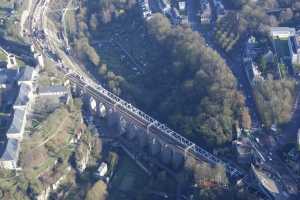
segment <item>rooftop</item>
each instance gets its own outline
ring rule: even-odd
[[[26,67],[20,68],[20,76],[19,81],[31,81],[33,77],[34,68],[29,66],[24,66]]]
[[[7,136],[9,136],[9,134],[13,134],[20,133],[22,128],[23,123],[25,119],[25,110],[23,109],[15,109],[13,117],[13,120],[7,132]]]
[[[274,37],[289,37],[296,34],[296,32],[295,28],[285,27],[271,27],[271,36]]]
[[[40,95],[52,93],[52,94],[59,93],[66,93],[68,92],[67,88],[61,85],[56,85],[52,86],[43,86],[39,87],[39,93]]]
[[[0,158],[0,161],[10,161],[12,160],[16,162],[18,160],[19,150],[19,141],[15,139],[8,139],[5,150],[4,151]]]
[[[14,106],[24,106],[28,103],[29,99],[28,95],[31,91],[31,90],[30,86],[29,86],[25,84],[21,84],[20,87],[18,95],[16,100],[14,104]]]

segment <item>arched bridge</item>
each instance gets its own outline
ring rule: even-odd
[[[109,110],[110,115],[107,116],[118,120],[110,120],[111,123],[123,123],[129,121],[127,126],[123,126],[124,130],[119,130],[125,132],[125,129],[132,129],[132,127],[140,127],[148,134],[156,135],[164,140],[164,143],[169,144],[178,149],[182,150],[187,151],[200,160],[204,160],[212,164],[223,164],[226,168],[228,174],[233,178],[244,177],[244,172],[231,164],[223,161],[184,137],[169,128],[165,125],[154,119],[142,111],[105,89],[99,85],[97,85],[93,82],[87,81],[82,77],[75,73],[71,72],[66,74],[65,76],[70,82],[72,88],[76,91],[81,94],[85,94],[89,96],[93,99],[98,109]],[[153,143],[154,144],[155,140],[151,136]],[[98,108],[100,104],[102,108]]]

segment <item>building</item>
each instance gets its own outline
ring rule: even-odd
[[[290,52],[286,52],[288,58],[291,62],[292,64],[297,65],[295,64],[300,65],[300,34],[299,30],[298,33],[295,28],[283,27],[272,27],[270,33],[273,41],[274,49],[276,49],[276,46],[275,41],[278,40],[287,40],[288,44],[288,51]]]
[[[216,15],[218,19],[219,18],[223,17],[226,13],[226,11],[223,4],[220,0],[213,0],[212,2],[214,7],[216,11]]]
[[[14,109],[20,108],[21,109],[27,109],[28,105],[29,105],[29,101],[33,98],[33,95],[31,87],[29,85],[22,83],[21,83],[18,95],[13,106]]]
[[[171,10],[171,6],[168,1],[169,0],[158,0],[158,4],[160,9],[163,13],[164,15],[169,14]]]
[[[178,2],[178,7],[180,12],[182,12],[182,13],[186,11],[186,2],[181,0]]]
[[[6,134],[8,139],[16,139],[21,140],[23,137],[24,132],[25,128],[26,120],[26,115],[27,111],[26,109],[22,109],[18,108],[14,110],[13,118],[10,126]]]
[[[240,164],[247,164],[251,162],[252,154],[252,149],[251,144],[248,138],[247,137],[243,137],[236,141],[235,140],[235,145],[238,158],[237,159]]]
[[[300,129],[298,129],[297,138],[297,148],[299,152],[300,150]]]
[[[200,4],[200,11],[199,15],[201,24],[209,24],[211,23],[212,15],[212,10],[210,5],[208,1],[206,0],[202,0]]]
[[[15,55],[11,54],[10,53],[7,57],[7,67],[8,69],[15,68],[17,65],[17,63]]]
[[[288,42],[291,59],[291,61],[293,64],[297,64],[300,65],[300,34],[298,31],[297,34],[293,35],[294,36],[289,37]]]
[[[140,7],[142,8],[142,13],[144,18],[148,20],[149,19],[151,18],[152,14],[152,12],[150,8],[149,1],[147,0],[139,0]]]
[[[104,177],[108,171],[108,167],[107,163],[103,162],[102,162],[99,167],[97,171],[97,176],[102,177]]]
[[[278,180],[275,175],[273,175],[266,170],[256,168],[254,165],[251,165],[252,174],[253,174],[261,190],[269,199],[276,200],[286,200],[290,197],[289,196],[284,190],[282,187],[282,185],[276,180]]]
[[[56,85],[54,86],[43,86],[38,88],[38,94],[41,96],[61,96],[68,95],[69,93],[68,89],[65,87],[61,85]]]
[[[18,140],[14,139],[8,139],[5,149],[3,153],[0,158],[0,168],[3,168],[12,170],[17,168],[17,164],[19,155],[20,144]]]
[[[263,80],[263,78],[259,69],[258,70],[258,65],[253,62],[252,60],[249,60],[245,62],[244,61],[245,69],[248,80],[252,86],[254,85],[257,80]]]
[[[32,81],[33,81],[35,76],[37,76],[37,72],[36,71],[33,67],[27,66],[23,67],[22,66],[19,70],[19,75],[18,84],[20,85],[22,83],[28,84],[28,85],[32,86]]]
[[[296,32],[294,28],[284,27],[272,27],[271,30],[271,37],[274,39],[278,38],[281,39],[287,39],[292,36],[296,34]]]

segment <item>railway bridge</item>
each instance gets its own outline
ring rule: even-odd
[[[113,127],[117,127],[118,132],[125,135],[128,140],[138,141],[138,145],[142,148],[147,148],[150,154],[154,156],[158,156],[163,163],[172,165],[175,168],[179,168],[183,164],[187,154],[201,161],[206,161],[211,164],[220,164],[224,165],[229,176],[234,179],[238,179],[244,177],[244,172],[231,164],[223,161],[184,137],[169,128],[165,125],[156,120],[137,108],[105,89],[101,86],[86,80],[81,76],[74,72],[70,72],[65,75],[67,80],[69,80],[73,94],[78,95],[84,95],[88,99],[91,110],[101,117],[106,117],[108,126]]]

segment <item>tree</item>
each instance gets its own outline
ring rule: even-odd
[[[287,8],[287,9],[281,12],[279,18],[280,22],[283,23],[287,21],[292,19],[293,17],[293,12],[291,8]]]
[[[106,75],[108,71],[107,66],[106,64],[101,64],[101,66],[99,68],[98,73],[103,76],[104,75]]]
[[[93,32],[94,31],[97,29],[98,24],[98,20],[96,14],[92,14],[90,19],[89,24]]]
[[[244,110],[243,112],[242,110],[242,114],[241,118],[242,122],[241,123],[243,128],[246,129],[250,130],[251,128],[251,123],[252,125],[251,120],[251,118],[248,110]]]
[[[165,75],[160,72],[157,79],[157,73],[147,74],[145,79],[160,85],[166,82],[171,86],[167,87],[168,93],[167,97],[160,100],[161,104],[158,108],[162,108],[163,114],[169,116],[168,121],[175,126],[176,129],[183,133],[199,137],[204,140],[210,145],[221,145],[232,140],[232,128],[236,121],[241,122],[240,118],[244,111],[244,120],[250,120],[246,118],[248,110],[244,108],[245,104],[245,100],[242,96],[236,89],[236,80],[226,64],[219,54],[210,48],[206,47],[205,41],[198,33],[194,32],[188,27],[177,27],[164,29],[161,22],[169,23],[164,16],[161,15],[148,22],[148,31],[159,44],[162,51],[166,52],[166,57],[173,62],[159,69],[156,68],[151,71],[165,71]]]
[[[101,181],[102,180],[98,181],[93,185],[91,189],[89,189],[85,198],[85,200],[106,200],[106,199],[108,195],[107,190],[107,186],[105,182]]]
[[[282,124],[286,123],[290,120],[292,116],[291,116],[295,99],[295,82],[291,80],[278,80],[268,79],[264,81],[257,81],[257,82],[254,88],[254,95],[259,112],[262,119],[265,125],[270,128],[272,124]]]
[[[172,29],[171,28],[171,24],[167,18],[162,15],[163,14],[157,13],[159,14],[154,14],[147,25],[150,34],[155,36],[158,41],[162,41],[166,39],[170,34]]]

